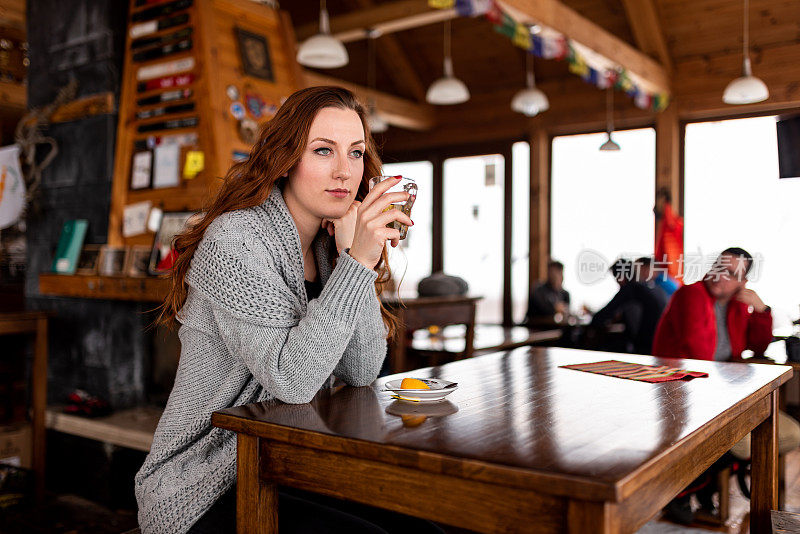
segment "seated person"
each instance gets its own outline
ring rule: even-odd
[[[668,299],[673,295],[676,290],[680,287],[678,282],[669,275],[666,269],[659,266],[653,266],[653,259],[648,256],[637,259],[635,263],[637,271],[637,279],[643,282],[652,284],[660,288],[666,295]]]
[[[749,349],[761,355],[772,340],[772,320],[770,309],[753,290],[746,288],[746,277],[754,260],[748,252],[740,248],[728,248],[722,252],[702,281],[683,286],[676,291],[658,325],[653,346],[653,354],[657,356],[724,361],[742,361],[742,351]],[[778,454],[784,454],[800,446],[800,424],[785,413],[778,412]],[[742,460],[750,457],[750,434],[730,449],[732,454]]]
[[[548,262],[547,279],[546,281],[537,285],[529,298],[529,306],[525,321],[528,324],[533,318],[552,318],[557,314],[567,315],[569,311],[570,295],[563,287],[563,263],[552,260]]]
[[[762,355],[772,340],[772,319],[769,308],[753,290],[746,288],[746,276],[752,264],[752,255],[740,248],[729,248],[722,252],[703,280],[680,288],[674,294],[665,313],[658,325],[653,346],[653,354],[657,356],[725,361],[740,360],[742,351],[747,349]]]
[[[591,326],[596,327],[608,324],[619,316],[625,324],[626,351],[642,354],[649,354],[656,327],[667,302],[666,294],[659,288],[636,280],[634,265],[627,259],[618,259],[609,269],[619,285],[620,289],[608,304],[596,313],[592,319]]]

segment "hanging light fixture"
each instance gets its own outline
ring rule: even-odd
[[[459,104],[468,101],[470,97],[469,91],[465,84],[460,80],[454,77],[452,61],[450,49],[451,42],[450,31],[450,21],[446,20],[444,26],[444,76],[435,81],[429,88],[426,94],[426,101],[431,104],[440,105],[444,105]]]
[[[320,15],[319,20],[320,32],[304,41],[299,48],[296,60],[303,66],[318,68],[337,68],[347,65],[349,58],[346,48],[341,42],[330,35],[329,19],[325,0],[320,0]]]
[[[607,90],[607,139],[599,148],[600,151],[620,151],[620,145],[615,142],[612,138],[612,134],[614,130],[613,119],[613,87],[609,86]]]
[[[368,40],[368,87],[370,91],[368,98],[367,123],[372,133],[381,133],[386,131],[390,127],[377,110],[373,94],[375,87],[375,40],[380,34],[374,30],[368,30],[367,34]]]
[[[540,89],[536,88],[533,67],[533,55],[526,51],[526,88],[519,91],[513,98],[511,104],[512,110],[523,114],[529,117],[532,117],[549,109],[549,102],[547,97]]]
[[[749,0],[744,0],[744,20],[743,43],[743,59],[742,76],[734,80],[727,85],[723,94],[723,102],[727,104],[747,104],[759,102],[766,100],[769,96],[769,92],[767,87],[763,81],[752,75],[751,62],[749,56]]]

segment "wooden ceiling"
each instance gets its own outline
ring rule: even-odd
[[[680,102],[682,114],[689,118],[724,114],[727,108],[720,101],[725,84],[740,74],[743,12],[741,0],[560,0],[564,4],[626,43],[647,53],[671,72],[674,97]],[[526,120],[508,110],[511,95],[524,85],[524,52],[494,30],[487,20],[479,18],[456,18],[452,23],[454,71],[470,88],[472,99],[466,104],[436,111],[440,123],[468,115],[512,123],[511,129],[525,128]],[[767,82],[773,96],[761,109],[779,109],[800,102],[800,0],[750,0],[750,35],[754,73]],[[436,23],[383,36],[377,39],[377,89],[415,102],[423,102],[426,88],[442,74],[443,24]],[[581,116],[601,120],[605,100],[601,92],[567,71],[567,62],[535,58],[536,81],[551,99],[548,123],[579,121]],[[344,68],[325,71],[326,75],[364,85],[367,79],[367,41],[347,42],[351,62]],[[282,8],[289,12],[300,41],[317,24],[319,3],[312,0],[282,2]],[[398,3],[426,5],[426,0],[328,0],[328,7],[332,20],[341,15],[354,14],[386,4]],[[650,3],[666,47],[660,51],[649,25],[642,22],[641,5]],[[635,109],[627,97],[617,93],[615,100],[622,121],[627,116],[641,120],[648,114]],[[741,109],[731,109],[731,113],[742,113]]]

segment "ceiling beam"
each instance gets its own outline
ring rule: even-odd
[[[361,102],[365,103],[372,99],[384,120],[394,126],[407,129],[420,131],[432,129],[436,125],[435,117],[436,113],[434,107],[426,104],[420,104],[389,94],[374,90],[343,80],[324,75],[308,70],[303,70],[306,87],[325,85],[333,85],[343,87],[353,92]]]
[[[414,99],[419,102],[425,101],[426,89],[412,65],[407,55],[395,35],[388,34],[383,36],[378,35],[375,39],[377,58],[396,86],[405,90],[407,94],[413,95]],[[349,4],[359,11],[368,10],[373,7],[373,0],[349,0]]]
[[[383,35],[455,18],[456,14],[455,9],[432,10],[426,0],[400,0],[365,9],[361,9],[330,18],[331,33],[342,42],[348,42],[365,39],[369,29],[377,30]],[[301,41],[319,32],[318,21],[313,23],[305,24],[296,28],[297,39]]]
[[[671,84],[667,71],[661,64],[557,0],[502,0],[501,4],[520,22],[541,24],[557,31],[635,74],[646,88],[652,91],[669,93]]]
[[[673,64],[659,19],[657,9],[654,0],[622,0],[628,21],[636,42],[640,50],[659,60],[668,72],[672,72]]]

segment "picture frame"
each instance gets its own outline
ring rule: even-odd
[[[127,258],[128,248],[123,246],[115,246],[103,245],[100,251],[98,263],[98,273],[102,276],[123,276]]]
[[[265,36],[253,33],[237,27],[236,31],[243,71],[245,75],[269,81],[274,82],[274,75],[271,60],[268,42]]]
[[[98,245],[88,244],[90,245],[85,245],[81,251],[76,268],[76,274],[83,275],[98,275],[99,258],[102,247],[102,245]]]
[[[130,277],[144,277],[148,276],[148,269],[152,247],[145,245],[132,245],[128,254],[124,271],[125,276]]]
[[[164,212],[160,224],[153,243],[148,264],[148,274],[156,276],[166,274],[171,270],[177,255],[174,249],[174,238],[184,230],[192,217],[198,217],[200,214],[193,212]]]

